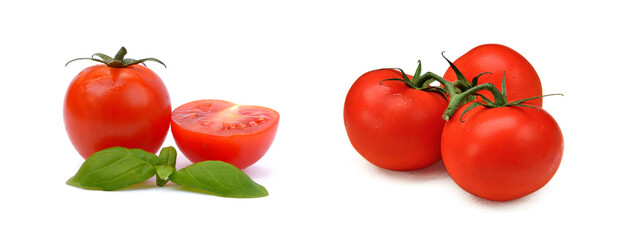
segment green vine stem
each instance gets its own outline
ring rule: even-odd
[[[418,90],[436,92],[443,96],[448,101],[447,95],[452,99],[456,96],[470,88],[473,87],[473,82],[476,86],[477,79],[481,74],[475,77],[471,83],[466,80],[466,79],[453,64],[453,63],[447,60],[454,69],[459,79],[451,83],[433,72],[427,72],[421,75],[421,61],[418,61],[418,66],[412,79],[409,79],[408,75],[400,68],[391,68],[401,72],[402,78],[394,78],[382,80],[380,83],[386,81],[399,81],[404,82],[407,86]],[[465,95],[460,104],[470,101],[474,101],[475,97],[472,95]],[[430,84],[437,81],[444,87],[436,86],[431,86]]]
[[[122,47],[116,54],[113,58],[105,54],[99,53],[92,54],[92,56],[88,58],[78,58],[68,61],[65,66],[74,61],[79,60],[90,60],[102,63],[109,67],[118,68],[123,68],[128,66],[137,64],[141,64],[145,65],[144,62],[148,61],[152,61],[157,62],[161,64],[167,68],[167,66],[161,61],[155,58],[145,58],[137,60],[129,58],[124,58],[127,53],[126,47]],[[99,57],[95,58],[94,56]]]
[[[460,106],[468,102],[467,98],[475,94],[481,90],[487,90],[494,95],[495,99],[495,104],[501,106],[505,105],[507,103],[505,99],[501,97],[500,98],[501,94],[498,89],[494,84],[490,83],[483,83],[485,84],[478,85],[471,88],[458,94],[452,94],[450,98],[449,104],[443,114],[442,118],[447,122],[457,110]]]
[[[401,72],[402,78],[383,79],[380,83],[384,81],[402,81],[409,87],[419,90],[436,92],[443,96],[449,103],[442,116],[445,121],[449,121],[455,112],[464,104],[475,101],[477,97],[481,97],[484,102],[475,102],[465,109],[460,118],[468,111],[478,106],[483,106],[493,108],[511,106],[518,106],[536,108],[538,107],[522,104],[526,101],[543,97],[564,94],[552,94],[523,99],[512,102],[508,102],[506,85],[505,80],[505,73],[503,73],[502,86],[502,92],[493,83],[485,83],[478,86],[478,78],[486,74],[492,74],[487,71],[476,76],[469,82],[456,66],[444,56],[444,51],[442,55],[446,60],[454,71],[457,77],[457,81],[451,82],[431,72],[427,72],[421,75],[421,62],[418,60],[418,66],[415,74],[411,80],[402,69],[393,68]],[[494,96],[494,102],[477,92],[483,90],[487,90]],[[443,86],[430,86],[434,82],[438,82]]]
[[[451,96],[451,99],[443,115],[444,120],[448,121],[452,116],[461,106],[466,98],[471,95],[477,95],[481,97],[484,102],[474,102],[464,110],[460,116],[460,121],[463,122],[463,115],[475,107],[482,106],[489,108],[496,108],[513,106],[527,107],[537,109],[540,107],[523,104],[527,101],[539,98],[558,95],[563,96],[561,93],[544,95],[522,99],[513,102],[509,102],[507,98],[507,90],[505,78],[505,73],[504,71],[502,81],[502,89],[500,92],[494,84],[490,83],[482,84],[471,88],[455,96]],[[481,90],[487,90],[494,96],[494,102],[484,96],[476,93]]]

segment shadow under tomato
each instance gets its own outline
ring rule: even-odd
[[[193,162],[192,162],[187,158],[179,151],[177,155],[176,164],[176,170],[184,168],[193,164]]]
[[[269,175],[270,173],[267,169],[263,167],[258,164],[254,164],[242,170],[245,173],[254,180],[258,178],[262,178]],[[193,162],[192,162],[182,154],[179,153],[177,157],[176,168],[178,170],[189,166],[193,164]]]
[[[270,171],[262,166],[254,164],[248,167],[243,170],[242,171],[247,174],[250,178],[254,180],[263,178],[270,175]]]
[[[465,191],[454,182],[449,175],[442,161],[441,160],[426,168],[416,170],[404,171],[397,171],[385,169],[370,164],[370,168],[375,172],[386,177],[403,181],[413,181],[420,182],[444,180],[449,180],[453,186],[457,188],[459,198],[464,198],[468,201],[472,202],[476,205],[495,210],[516,208],[527,204],[531,201],[533,201],[542,189],[520,198],[508,201],[494,201],[485,199],[474,195]]]
[[[442,161],[441,160],[428,167],[421,169],[406,171],[397,171],[385,169],[372,165],[372,168],[379,174],[384,175],[384,176],[401,180],[422,181],[428,181],[439,180],[443,179],[450,178],[446,170]]]
[[[525,205],[532,201],[533,201],[536,192],[530,194],[517,199],[506,201],[494,201],[485,199],[474,195],[467,192],[460,188],[460,191],[464,192],[469,200],[473,202],[477,205],[491,209],[497,210],[504,209],[509,209],[514,208]]]

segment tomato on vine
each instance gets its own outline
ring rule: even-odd
[[[392,170],[413,170],[427,167],[441,159],[440,146],[441,133],[445,122],[440,116],[446,107],[446,99],[438,89],[429,86],[433,73],[427,73],[421,76],[419,63],[416,74],[412,77],[397,69],[381,69],[368,72],[359,77],[351,87],[347,94],[344,105],[344,123],[347,134],[352,145],[366,160],[379,167]]]
[[[507,73],[508,96],[510,100],[514,101],[527,98],[530,98],[542,95],[542,87],[540,79],[536,71],[526,58],[514,50],[506,46],[498,44],[483,44],[472,49],[454,61],[452,65],[446,71],[442,78],[452,81],[458,80],[459,76],[456,72],[455,66],[462,73],[468,76],[476,76],[485,73],[493,73],[480,77],[477,85],[485,83],[491,83],[495,85],[497,89],[501,89],[501,77],[504,71]],[[542,107],[542,98],[537,98],[527,102]],[[490,94],[486,91],[479,91],[494,102],[494,100]]]
[[[349,139],[354,148],[366,159],[378,167],[394,170],[409,170],[423,168],[437,162],[441,157],[450,176],[459,186],[470,193],[483,198],[496,201],[506,201],[520,198],[537,190],[549,182],[559,167],[563,153],[563,136],[557,123],[541,106],[541,87],[535,71],[522,56],[501,45],[486,45],[477,49],[488,49],[481,58],[472,51],[454,63],[445,58],[449,63],[456,80],[449,81],[430,72],[420,75],[421,68],[420,63],[414,77],[406,75],[401,69],[381,69],[368,72],[357,79],[347,94],[344,107],[344,122]],[[494,81],[494,76],[502,76],[500,83]],[[433,81],[439,82],[441,86],[430,86]],[[463,73],[473,77],[469,82]]]
[[[494,85],[490,83],[480,85],[461,94],[457,97],[462,98],[479,90],[489,90],[493,95],[494,102],[484,97],[484,102],[469,102],[462,106],[456,111],[446,111],[445,116],[451,119],[445,124],[441,141],[443,162],[450,176],[461,188],[474,195],[493,201],[506,201],[519,198],[536,191],[549,182],[556,172],[562,159],[564,144],[562,133],[560,127],[550,114],[541,108],[527,102],[536,98],[508,102],[508,89],[503,76],[502,92],[498,91]],[[458,100],[451,98],[451,104]]]

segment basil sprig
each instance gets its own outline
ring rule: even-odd
[[[213,195],[225,197],[242,198],[252,198],[268,196],[268,192],[263,186],[258,184],[238,168],[228,163],[220,161],[205,161],[196,163],[176,171],[176,150],[172,147],[163,148],[158,156],[140,149],[129,149],[121,147],[112,147],[95,153],[86,159],[75,175],[66,182],[70,185],[87,189],[99,189],[107,191],[122,189],[131,185],[143,182],[156,175],[156,182],[158,186],[163,186],[169,181],[182,186],[196,188]]]

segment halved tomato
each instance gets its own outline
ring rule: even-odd
[[[221,100],[199,100],[184,104],[173,111],[171,125],[173,136],[179,149],[190,161],[195,162],[210,160],[219,160],[232,164],[238,168],[243,169],[257,162],[267,151],[271,145],[278,129],[279,116],[278,112],[266,107],[247,105],[240,105]]]

